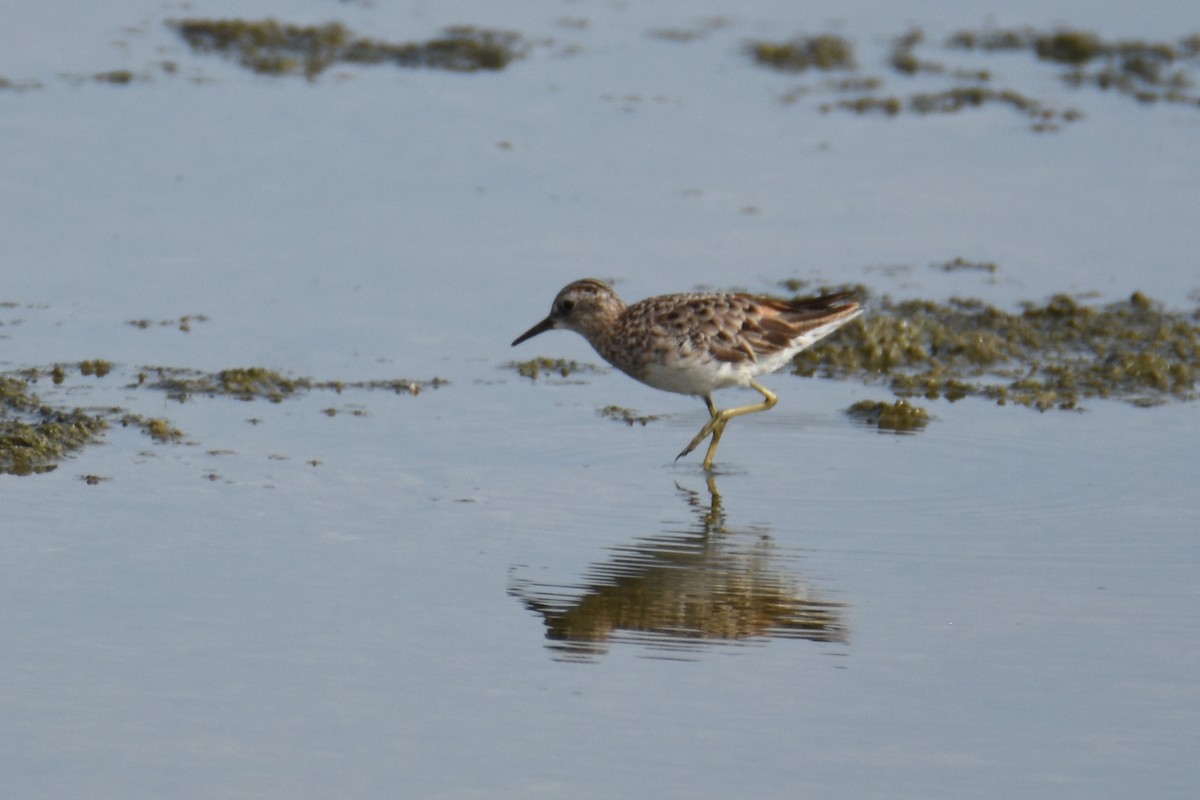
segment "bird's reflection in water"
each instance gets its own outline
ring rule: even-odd
[[[846,629],[842,617],[842,604],[820,600],[787,568],[797,556],[777,550],[768,531],[760,528],[737,530],[728,527],[720,496],[710,475],[708,502],[697,492],[678,487],[695,516],[691,524],[615,547],[609,560],[591,565],[578,585],[548,585],[514,578],[508,592],[544,619],[549,646],[561,660],[589,660],[606,651],[612,642],[641,643],[656,657],[695,659],[706,647],[760,642],[773,638],[804,639],[821,642],[846,642]]]

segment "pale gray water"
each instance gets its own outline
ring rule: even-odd
[[[706,417],[700,401],[655,392],[611,371],[532,383],[502,365],[537,354],[596,361],[578,336],[550,333],[514,352],[507,342],[543,316],[560,285],[584,275],[618,279],[627,299],[703,285],[774,291],[785,277],[865,283],[877,291],[931,298],[972,294],[1002,306],[1064,290],[1117,299],[1139,289],[1177,309],[1195,306],[1200,110],[1071,90],[1026,57],[996,57],[997,81],[1086,112],[1063,131],[1038,134],[1006,107],[938,117],[861,118],[778,101],[784,91],[822,78],[766,73],[739,53],[747,38],[836,30],[854,39],[865,67],[906,91],[882,66],[889,37],[921,24],[932,41],[1000,14],[985,4],[843,5],[534,3],[529,5],[300,3],[162,5],[127,1],[66,16],[23,2],[0,34],[0,76],[41,81],[41,90],[1,93],[3,249],[0,369],[110,358],[114,374],[38,386],[57,403],[123,407],[172,420],[192,443],[166,446],[121,427],[49,475],[0,478],[0,774],[11,797],[607,797],[1186,798],[1200,782],[1193,746],[1200,717],[1198,406],[1184,403],[1148,409],[1092,400],[1084,413],[1039,413],[973,401],[927,404],[937,419],[919,436],[880,435],[843,416],[851,401],[888,396],[884,387],[770,376],[778,408],[732,422],[719,454],[717,517],[696,457],[670,462]],[[498,26],[554,41],[497,75],[338,69],[317,83],[259,77],[183,50],[161,21],[185,14],[343,21],[356,31],[394,40],[426,38],[451,22]],[[198,397],[182,405],[128,385],[143,366],[268,366],[321,379],[450,379],[414,397],[377,391],[317,392],[279,404]],[[1047,27],[1061,21],[1117,38],[1179,39],[1193,23],[1182,6],[1063,3],[1007,5],[996,25]],[[596,609],[585,645],[547,636],[548,622],[577,607]],[[125,67],[153,79],[119,87],[59,77]],[[689,28],[718,15],[728,24],[688,43],[646,35],[653,28]],[[595,410],[612,403],[665,417],[643,428],[600,418]],[[997,273],[944,273],[929,266],[957,257],[997,262]],[[767,605],[820,623],[806,633],[749,612]],[[125,323],[205,314],[190,330]],[[697,614],[731,635],[700,637]],[[149,66],[165,57],[181,64],[175,77]]]

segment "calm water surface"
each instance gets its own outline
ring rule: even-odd
[[[1040,135],[1010,109],[892,120],[819,113],[820,99],[781,104],[780,95],[822,78],[764,73],[740,52],[747,38],[835,30],[855,40],[865,72],[887,75],[888,38],[923,24],[930,40],[992,20],[987,6],[815,10],[768,2],[692,9],[544,2],[513,11],[487,5],[265,3],[257,14],[306,23],[337,17],[359,32],[403,42],[464,22],[517,29],[547,43],[498,75],[348,69],[317,81],[262,78],[181,49],[162,20],[251,11],[127,1],[62,23],[37,9],[0,34],[0,76],[43,86],[0,94],[0,129],[17,154],[0,169],[6,247],[0,257],[0,370],[110,358],[113,374],[37,386],[55,404],[126,408],[179,426],[187,443],[166,446],[123,427],[45,476],[0,478],[0,772],[12,797],[607,797],[1189,798],[1200,783],[1192,746],[1200,719],[1198,405],[1181,403],[1146,409],[1095,400],[1081,414],[930,401],[934,422],[918,436],[883,435],[843,415],[854,400],[888,398],[886,387],[769,376],[779,407],[732,423],[711,485],[693,458],[671,461],[707,416],[699,400],[655,392],[609,370],[530,382],[505,364],[535,354],[597,362],[581,338],[553,333],[518,353],[507,342],[544,315],[557,288],[577,277],[615,278],[628,299],[703,285],[777,291],[783,278],[865,283],[875,292],[936,299],[969,294],[1004,307],[1064,290],[1111,300],[1141,289],[1175,309],[1195,306],[1200,110],[1069,91],[1055,74],[1012,56],[987,64],[1024,92],[1084,110],[1083,121]],[[414,397],[382,391],[313,392],[276,404],[197,396],[182,404],[131,383],[152,364],[207,370],[260,365],[320,379],[448,379]],[[1074,24],[1110,36],[1173,40],[1191,32],[1176,3],[1141,9],[1068,2],[1007,7],[999,26]],[[119,67],[149,76],[125,87],[69,78]],[[662,417],[643,428],[598,416],[611,403]],[[957,257],[997,263],[997,272],[946,273],[929,266]],[[707,32],[688,42],[646,34],[666,27]],[[164,322],[202,313],[188,333]]]

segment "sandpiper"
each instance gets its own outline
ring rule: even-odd
[[[657,389],[702,397],[711,417],[675,460],[693,451],[707,437],[712,437],[702,466],[711,471],[714,454],[728,421],[737,416],[771,409],[777,402],[776,395],[758,383],[754,377],[780,369],[796,355],[861,313],[851,291],[789,301],[741,293],[688,293],[657,296],[627,306],[607,284],[591,278],[570,283],[557,294],[549,316],[512,341],[513,347],[545,331],[561,327],[581,334],[606,361],[633,378]],[[710,393],[729,386],[744,386],[756,389],[764,397],[763,403],[723,410],[716,409]]]

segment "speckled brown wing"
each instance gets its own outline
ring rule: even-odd
[[[788,301],[744,294],[734,295],[732,300],[740,310],[741,326],[730,338],[720,337],[721,348],[714,348],[714,354],[718,359],[735,363],[748,359],[756,361],[796,346],[796,340],[812,330],[828,323],[832,320],[853,313],[858,305],[850,300],[853,293],[844,292],[825,296]]]
[[[653,297],[630,306],[622,316],[622,327],[617,338],[627,342],[641,342],[664,336],[672,340],[678,353],[685,356],[690,353],[708,354],[719,361],[737,364],[770,356],[792,347],[796,338],[838,316],[852,311],[856,304],[845,302],[851,293],[788,301],[745,294],[705,294],[697,293]],[[636,348],[640,358],[648,357],[656,351],[647,346]],[[613,353],[617,363],[629,353]]]
[[[708,353],[722,361],[737,362],[754,359],[754,353],[749,344],[741,338],[740,333],[752,304],[747,299],[731,294],[684,294],[651,299],[644,301],[651,313],[647,317],[657,329],[676,341],[682,352]]]
[[[620,325],[612,338],[625,344],[634,343],[639,346],[632,348],[620,348],[612,354],[619,359],[633,362],[660,361],[670,353],[686,357],[690,354],[705,355],[713,342],[725,342],[728,346],[736,347],[735,335],[741,323],[732,324],[730,318],[730,302],[735,300],[734,295],[725,295],[692,293],[652,297],[629,306],[622,316]],[[670,350],[650,346],[655,340],[672,342]],[[748,358],[747,353],[742,353],[741,358]]]

